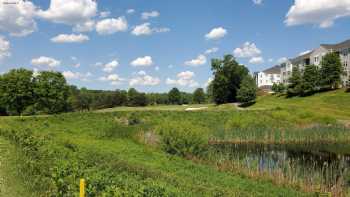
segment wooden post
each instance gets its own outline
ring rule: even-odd
[[[85,179],[80,179],[80,197],[85,197]]]

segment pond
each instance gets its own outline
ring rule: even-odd
[[[212,146],[213,152],[217,160],[226,161],[231,161],[233,165],[238,166],[239,169],[243,169],[254,173],[272,175],[269,177],[276,177],[281,176],[290,183],[301,182],[308,185],[321,185],[326,190],[332,190],[336,187],[344,189],[344,188],[348,189],[350,185],[350,144],[292,144],[284,145],[272,144],[268,145],[262,144],[217,144]]]

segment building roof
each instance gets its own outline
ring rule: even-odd
[[[346,48],[350,48],[350,39],[336,44],[321,44],[321,46],[325,48],[331,50],[329,49],[337,50],[335,51],[340,50]]]
[[[292,59],[289,60],[293,63],[294,63],[302,61],[302,60],[310,58],[311,53],[312,55],[313,50],[311,51],[296,57]]]
[[[280,74],[281,68],[281,66],[277,65],[276,66],[269,68],[261,72],[263,72],[267,74]]]

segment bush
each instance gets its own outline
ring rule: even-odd
[[[179,122],[171,122],[160,125],[157,129],[157,131],[161,136],[161,143],[162,149],[168,153],[181,156],[192,156],[199,155],[203,154],[206,150],[208,142],[208,138],[207,136],[208,132],[206,129],[199,126],[194,126],[193,123],[187,122],[177,123]]]

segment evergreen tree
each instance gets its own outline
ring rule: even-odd
[[[296,65],[292,70],[292,75],[289,79],[289,83],[287,91],[287,95],[289,96],[293,96],[300,95],[302,92],[302,76],[300,71],[298,67]]]
[[[275,93],[279,93],[279,85],[277,83],[273,83],[271,90]]]
[[[240,83],[240,88],[237,93],[237,100],[240,102],[247,103],[252,102],[256,99],[257,87],[255,81],[250,75],[246,75],[241,84]]]
[[[203,88],[198,88],[194,91],[193,96],[193,103],[195,103],[200,104],[205,102],[205,94]]]
[[[344,70],[339,54],[335,53],[328,53],[322,58],[321,65],[321,71],[320,69],[321,77],[321,85],[325,88],[330,89],[334,89],[338,88],[341,83],[341,78],[344,73]]]
[[[309,95],[313,93],[319,89],[320,81],[320,76],[319,71],[317,66],[313,65],[306,65],[305,68],[302,78],[302,89],[303,95]]]

